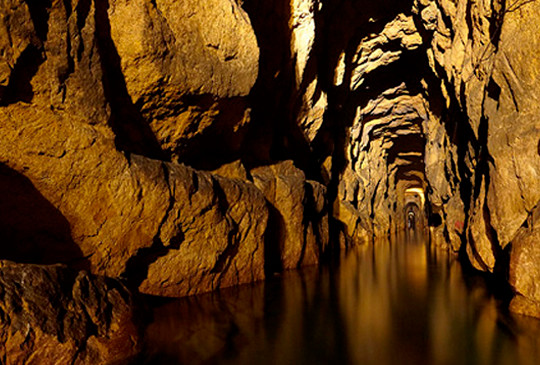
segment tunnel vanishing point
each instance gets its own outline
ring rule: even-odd
[[[377,0],[181,0],[5,0],[0,3],[0,255],[0,359],[13,364],[47,347],[46,356],[70,363],[113,363],[138,352],[132,292],[161,297],[180,297],[261,280],[273,273],[321,263],[325,258],[356,245],[376,244],[405,229],[411,216],[429,232],[431,243],[456,253],[477,270],[508,284],[512,291],[511,311],[540,318],[540,20],[540,0]]]

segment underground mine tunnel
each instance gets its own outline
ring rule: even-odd
[[[540,91],[540,1],[532,0],[181,0],[3,0],[0,11],[0,364],[230,364],[540,364]]]

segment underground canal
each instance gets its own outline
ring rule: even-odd
[[[403,232],[396,240],[357,247],[341,257],[339,264],[306,268],[298,272],[289,272],[260,284],[248,285],[211,294],[153,304],[154,321],[146,328],[145,364],[205,363],[210,364],[502,364],[538,364],[540,360],[540,323],[508,314],[500,297],[494,295],[492,284],[483,277],[467,272],[453,256],[429,244],[422,231]]]
[[[66,0],[62,1],[4,0],[0,2],[0,364],[314,364],[540,364],[540,19],[540,0]]]

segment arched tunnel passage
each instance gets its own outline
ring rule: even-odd
[[[420,210],[417,204],[413,203],[410,203],[405,206],[404,216],[405,214],[405,220],[404,225],[408,232],[409,231],[416,231],[417,227],[418,219]]]
[[[472,91],[444,79],[443,75],[452,76],[441,60],[458,70],[443,53],[449,36],[453,36],[452,18],[438,2],[414,1],[393,2],[384,0],[379,2],[347,0],[324,3],[314,15],[294,9],[300,2],[245,1],[261,44],[261,77],[253,97],[257,99],[245,154],[254,166],[266,164],[268,159],[290,159],[312,179],[322,181],[327,189],[330,242],[340,249],[358,246],[360,253],[349,256],[341,268],[348,274],[325,277],[331,284],[330,300],[325,301],[324,284],[310,290],[282,292],[274,313],[294,313],[279,318],[271,317],[272,338],[278,338],[268,357],[274,363],[286,362],[294,357],[275,359],[270,356],[293,350],[276,334],[283,328],[307,343],[310,335],[301,331],[335,333],[335,343],[327,338],[313,347],[293,346],[315,356],[314,363],[323,361],[317,347],[329,346],[329,353],[343,355],[337,362],[379,364],[394,363],[395,346],[404,345],[402,354],[413,363],[467,363],[464,352],[453,351],[456,342],[468,346],[477,336],[463,329],[475,327],[463,315],[463,303],[468,303],[467,288],[448,288],[448,283],[455,283],[456,271],[448,267],[451,259],[432,254],[430,245],[394,245],[393,252],[387,249],[393,234],[437,232],[457,251],[462,243],[469,205],[462,198],[471,198],[471,192],[483,198],[486,192],[468,180],[488,184],[485,170],[475,177],[475,155],[485,143],[487,128],[472,131],[464,107],[469,105],[466,94]],[[414,348],[425,348],[425,328],[434,334],[431,359],[410,352],[408,345],[417,339]],[[308,296],[316,292],[323,314],[304,304],[313,302],[310,297],[286,297],[293,292]],[[492,360],[498,353],[489,346],[480,346],[477,357]],[[379,342],[372,346],[373,333],[390,334]],[[490,162],[487,148],[482,148],[484,167]],[[467,7],[467,23],[472,23],[474,7]],[[445,38],[437,47],[430,45],[432,38]],[[308,20],[304,25],[283,14]],[[488,333],[481,333],[482,338],[501,338]],[[424,336],[410,336],[412,327]],[[309,47],[298,46],[305,39],[309,39]],[[457,332],[452,330],[458,321],[463,321]],[[365,358],[374,352],[383,358]],[[286,32],[289,26],[295,27],[291,34]],[[272,288],[264,291],[273,297]],[[481,205],[476,209],[482,214],[484,209]],[[301,321],[302,329],[293,328]],[[494,340],[493,349],[501,346]],[[290,318],[302,318],[298,323]]]
[[[115,319],[131,317],[113,290],[104,302],[98,299],[111,282],[140,294],[159,297],[193,295],[259,281],[248,291],[233,289],[231,298],[220,292],[202,307],[204,299],[190,298],[176,310],[153,316],[162,326],[148,350],[164,345],[162,356],[144,363],[293,363],[394,364],[454,364],[482,358],[482,364],[520,363],[506,350],[523,341],[500,334],[494,307],[483,313],[485,297],[460,278],[459,260],[430,250],[436,246],[455,253],[491,278],[498,276],[509,281],[516,311],[540,318],[540,148],[540,83],[537,51],[540,47],[540,0],[356,0],[58,1],[9,0],[0,4],[0,259],[17,260],[22,274],[30,265],[62,263],[72,266],[67,286],[56,280],[67,300],[47,295],[47,284],[28,291],[35,280],[12,280],[6,265],[0,260],[0,339],[1,359],[38,359],[27,351],[46,340],[48,349],[73,349],[74,362],[97,358],[94,348],[115,355],[120,348],[136,348],[134,333]],[[79,267],[101,277],[105,286],[82,283],[70,290]],[[79,316],[56,305],[72,300],[90,305]],[[280,280],[298,268],[307,268],[295,281]],[[414,233],[414,240],[393,242],[394,234]],[[173,361],[169,349],[186,350],[187,357]],[[101,337],[117,330],[127,343]],[[328,258],[341,260],[342,266],[323,265]],[[251,342],[247,356],[233,357]],[[420,241],[427,231],[435,244]],[[540,349],[540,328],[532,347]],[[78,317],[96,322],[78,325]],[[3,354],[6,347],[23,353]],[[537,350],[531,363],[540,364]]]

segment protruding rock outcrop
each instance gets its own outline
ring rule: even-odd
[[[162,149],[169,155],[198,164],[209,164],[212,159],[221,159],[220,154],[232,154],[239,149],[246,127],[250,120],[250,110],[244,97],[248,95],[258,76],[259,47],[248,16],[235,1],[212,0],[202,3],[195,1],[159,1],[155,2],[115,0],[110,2],[108,12],[110,35],[118,60],[126,90],[132,103],[150,129]],[[203,153],[206,159],[201,159],[198,155]]]
[[[304,173],[293,165],[292,161],[286,161],[278,164],[252,169],[250,172],[253,177],[255,186],[264,193],[270,208],[270,230],[271,236],[267,238],[267,250],[273,250],[267,257],[275,267],[270,267],[270,270],[283,269],[293,269],[301,266],[318,264],[320,258],[325,253],[328,240],[328,219],[325,214],[326,210],[325,188],[319,183],[312,181],[306,181]]]

